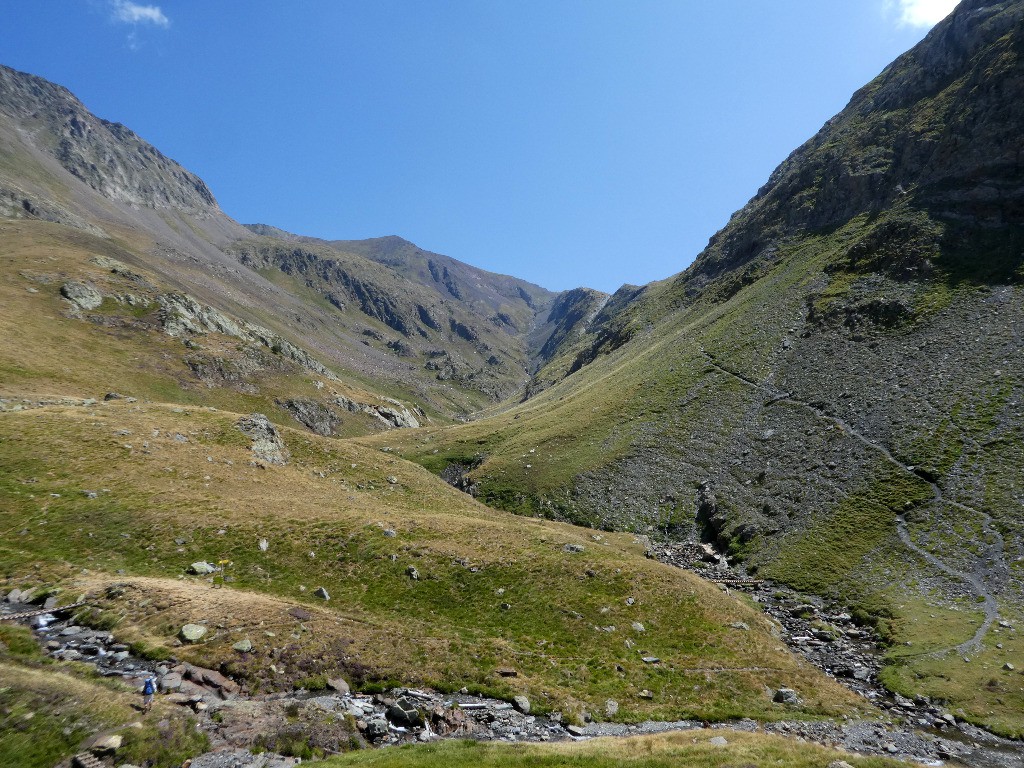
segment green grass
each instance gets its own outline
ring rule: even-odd
[[[714,720],[746,716],[774,719],[794,714],[772,703],[765,690],[791,684],[805,690],[805,717],[848,712],[856,700],[780,650],[757,611],[684,573],[647,560],[630,536],[607,535],[596,542],[588,531],[496,513],[389,453],[287,430],[293,464],[285,468],[254,469],[232,426],[236,416],[218,411],[132,405],[117,401],[90,408],[54,408],[0,415],[0,496],[8,510],[0,559],[4,572],[66,581],[78,570],[152,578],[125,595],[99,600],[96,608],[129,640],[145,644],[152,654],[173,638],[181,624],[203,618],[223,626],[200,647],[176,652],[206,665],[222,659],[233,673],[261,690],[297,685],[326,674],[344,674],[359,686],[390,678],[454,691],[464,686],[504,698],[525,691],[539,710],[597,711],[608,697],[621,701],[620,719],[699,717]],[[178,580],[190,562],[231,560],[229,587],[214,591],[204,579]],[[284,611],[288,605],[307,604],[315,616],[306,631]],[[229,646],[248,635],[259,650],[243,660]],[[333,599],[326,606],[311,596],[314,587],[325,586]],[[214,601],[237,600],[240,606],[223,617]],[[148,438],[149,455],[122,445]],[[579,542],[586,550],[578,555],[564,552],[563,544]],[[740,620],[757,629],[741,634],[728,626]],[[663,658],[660,665],[643,664],[640,651]],[[497,676],[498,667],[514,667],[517,678]],[[265,553],[255,543],[264,536],[272,543]],[[645,688],[656,693],[652,701],[636,695]],[[631,630],[632,621],[645,624],[645,634]],[[286,654],[274,658],[269,651],[286,645]],[[83,488],[100,491],[94,500],[83,495]],[[267,672],[276,659],[284,674]]]
[[[28,768],[49,768],[78,751],[84,739],[100,731],[116,730],[124,736],[124,746],[118,753],[119,761],[148,765],[152,768],[176,768],[186,759],[205,751],[209,745],[206,735],[196,730],[195,721],[173,706],[159,706],[151,715],[143,716],[133,708],[139,695],[119,684],[91,679],[72,665],[57,667],[24,666],[0,661],[0,764]],[[140,722],[141,728],[124,727],[131,722]]]
[[[996,627],[988,634],[980,651],[970,653],[967,661],[956,653],[935,654],[939,650],[956,645],[971,638],[982,619],[982,612],[961,605],[958,609],[943,608],[918,600],[909,600],[901,596],[897,607],[899,618],[894,627],[897,643],[888,651],[880,679],[891,689],[909,696],[922,694],[944,703],[944,707],[963,719],[1010,738],[1024,738],[1024,729],[1019,716],[1024,706],[1024,676],[1020,672],[1024,661],[1024,643],[1019,640],[1016,633]],[[1011,614],[1009,618],[1019,624],[1020,616]],[[1003,669],[1007,661],[1014,666],[1014,670]]]
[[[861,491],[842,498],[830,514],[811,520],[807,526],[786,535],[775,543],[771,557],[760,573],[806,592],[830,596],[860,611],[863,620],[877,625],[885,637],[890,634],[887,620],[892,618],[893,610],[886,589],[868,586],[861,572],[869,558],[886,549],[901,549],[896,534],[896,515],[931,499],[931,488],[922,480],[885,462],[876,467],[873,478]]]
[[[350,766],[420,768],[567,768],[573,766],[592,768],[617,768],[631,766],[639,768],[725,768],[729,766],[786,766],[790,768],[820,768],[835,760],[845,760],[858,768],[894,768],[908,764],[889,759],[856,757],[812,744],[758,734],[705,730],[618,739],[600,739],[580,743],[538,744],[491,744],[468,741],[448,741],[431,744],[358,752],[329,759],[324,764],[325,768],[340,768]],[[724,747],[710,744],[710,738],[723,736],[728,743]]]

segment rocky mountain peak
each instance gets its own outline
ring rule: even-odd
[[[69,172],[106,198],[140,208],[172,208],[194,214],[204,215],[220,211],[215,198],[205,183],[123,125],[97,118],[67,89],[35,76],[0,65],[0,114],[4,113],[18,125],[28,129],[27,134],[38,150],[53,157]]]
[[[859,214],[874,215],[897,204],[925,210],[935,219],[969,218],[968,224],[1007,225],[1006,215],[1019,217],[1024,203],[1019,186],[1019,127],[1024,119],[1024,104],[1012,95],[1024,88],[1024,35],[1019,34],[1024,14],[1021,2],[974,2],[962,2],[953,14],[936,26],[923,41],[889,65],[874,80],[856,92],[845,109],[827,122],[816,135],[793,152],[774,172],[757,194],[709,243],[692,268],[681,276],[693,289],[772,250],[772,244],[795,235],[838,227]]]

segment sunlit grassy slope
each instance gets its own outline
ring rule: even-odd
[[[534,398],[468,424],[367,440],[368,445],[387,445],[436,473],[455,463],[465,468],[479,499],[504,509],[604,528],[714,539],[763,574],[850,605],[875,621],[895,647],[907,642],[940,651],[970,639],[981,622],[973,588],[907,550],[897,536],[897,516],[907,515],[912,535],[958,571],[984,574],[1006,620],[1021,616],[1021,530],[1018,481],[1024,446],[1019,404],[1024,396],[1024,378],[1012,361],[1022,315],[1018,263],[1004,258],[1015,245],[1011,239],[974,241],[975,276],[963,272],[963,251],[944,247],[931,254],[937,267],[929,280],[900,281],[850,265],[848,256],[896,225],[943,231],[944,226],[907,207],[782,244],[748,276],[726,277],[691,297],[685,278],[652,285],[618,319],[618,333],[629,342],[595,360]],[[929,657],[892,652],[900,689],[948,699],[972,718],[1008,733],[1022,733],[1018,679],[998,674],[1001,664],[1024,662],[1015,644],[970,664],[955,664],[939,680]],[[943,609],[955,641],[942,648],[929,642],[917,618]],[[918,468],[962,507],[935,503],[935,490]],[[701,485],[714,493],[713,508],[701,512]],[[969,325],[986,343],[964,343]],[[893,322],[878,306],[898,314]]]
[[[216,628],[205,645],[179,652],[209,663],[233,657],[229,645],[247,635],[257,646],[255,661],[234,669],[255,688],[288,686],[313,674],[340,672],[363,684],[389,679],[455,689],[465,686],[504,695],[525,691],[543,709],[599,712],[607,697],[621,701],[623,719],[748,716],[774,718],[794,714],[770,700],[769,689],[785,685],[801,690],[804,714],[837,714],[857,707],[853,695],[798,661],[781,646],[757,610],[690,575],[647,560],[630,534],[600,535],[559,523],[532,521],[483,507],[412,464],[385,452],[286,430],[292,463],[285,467],[252,467],[246,441],[234,426],[237,415],[201,408],[114,402],[88,407],[52,407],[0,414],[0,496],[6,509],[0,562],[12,583],[70,580],[101,598],[112,581],[128,583],[99,607],[120,630],[151,646],[169,643],[183,622],[205,620]],[[190,562],[231,560],[229,588],[215,590],[203,579],[182,578]],[[285,674],[269,675],[270,651],[284,643],[290,647]],[[312,613],[306,622],[291,617],[287,608],[302,604]],[[329,603],[311,596],[320,585],[330,592]],[[499,676],[502,667],[516,669],[517,677]],[[583,552],[568,552],[566,544],[579,544]]]
[[[206,334],[186,344],[161,330],[159,296],[170,291],[156,276],[131,268],[128,275],[113,273],[108,264],[138,258],[124,245],[56,225],[33,222],[0,222],[3,256],[0,267],[0,397],[49,399],[65,397],[100,398],[113,391],[144,400],[211,406],[242,412],[261,411],[280,424],[296,423],[278,402],[292,398],[324,401],[332,391],[360,402],[382,403],[381,394],[402,394],[384,380],[368,390],[366,377],[346,371],[342,380],[334,381],[308,370],[268,348],[217,333]],[[61,296],[61,286],[70,281],[91,283],[107,297],[99,308],[73,316],[72,305]],[[342,415],[337,435],[356,435],[381,430],[380,422],[361,412]],[[108,297],[128,295],[137,300],[132,305]],[[204,378],[196,374],[199,369],[211,372]]]

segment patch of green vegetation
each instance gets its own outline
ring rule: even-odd
[[[892,635],[888,622],[894,615],[890,599],[882,589],[870,587],[859,572],[865,559],[880,548],[898,546],[894,521],[897,515],[932,498],[931,488],[926,482],[886,463],[875,469],[871,482],[860,492],[844,497],[830,514],[811,521],[807,527],[784,537],[773,549],[771,561],[760,570],[764,574],[801,591],[839,599],[853,607],[859,623],[875,625],[885,637]]]
[[[130,650],[132,654],[142,659],[153,661],[165,661],[173,656],[172,652],[169,648],[158,645],[152,645],[144,641],[135,641],[130,644]]]
[[[27,627],[9,623],[0,623],[0,659],[11,656],[21,659],[39,660],[45,658],[31,630]]]
[[[328,686],[327,681],[327,677],[324,673],[299,679],[295,684],[297,688],[301,688],[310,691],[321,691],[326,690]]]
[[[722,768],[739,765],[784,765],[790,768],[819,768],[834,760],[842,759],[859,768],[896,768],[906,763],[884,758],[865,758],[837,752],[813,744],[801,743],[776,737],[728,731],[689,731],[624,739],[598,739],[580,743],[538,744],[493,744],[470,741],[445,741],[427,745],[407,746],[384,750],[372,750],[330,758],[324,768],[350,766],[421,768],[621,768],[626,765],[641,768]],[[714,736],[724,736],[728,744],[721,746],[709,743]]]
[[[197,728],[194,718],[177,716],[156,722],[144,722],[142,728],[127,728],[122,731],[124,741],[122,746],[118,751],[118,761],[139,765],[147,765],[153,768],[178,768],[188,759],[207,751],[210,747],[209,738],[205,732]]]
[[[177,768],[186,759],[207,750],[209,744],[206,734],[197,730],[194,719],[184,716],[176,707],[162,711],[158,722],[143,722],[141,728],[123,727],[139,717],[134,705],[137,695],[108,680],[94,680],[76,670],[75,664],[66,668],[29,666],[25,667],[0,662],[0,765],[28,768],[50,768],[78,751],[84,739],[100,731],[115,730],[123,735],[124,743],[118,754],[120,760],[160,768]]]
[[[924,695],[945,703],[944,707],[961,718],[1009,738],[1021,738],[1024,734],[1019,714],[1024,704],[1024,681],[1019,670],[1024,659],[1024,646],[1013,633],[994,628],[985,639],[980,650],[963,655],[952,649],[970,639],[983,621],[983,613],[966,605],[949,609],[902,595],[895,601],[899,616],[893,627],[897,642],[888,650],[880,678],[887,687],[906,696]],[[1005,669],[1008,662],[1014,669]]]
[[[871,482],[860,492],[843,497],[831,514],[812,521],[806,529],[785,536],[774,550],[772,562],[763,568],[763,573],[798,590],[817,594],[837,596],[837,590],[850,589],[857,583],[856,572],[863,558],[879,547],[895,540],[895,517],[906,509],[931,499],[931,488],[925,482],[886,463],[876,469]]]
[[[60,708],[59,700],[45,701],[29,696],[23,691],[8,687],[0,688],[0,764],[30,768],[50,768],[74,752],[81,741],[87,736],[91,729],[85,713],[57,715],[52,713]]]

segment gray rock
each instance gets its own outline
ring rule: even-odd
[[[204,561],[198,561],[193,563],[188,567],[187,572],[196,575],[206,575],[214,573],[216,570],[216,566]]]
[[[406,570],[406,574],[413,580],[419,580],[420,576],[418,571],[415,566],[409,566]]]
[[[801,701],[796,691],[790,688],[779,688],[773,696],[773,701],[777,703],[781,703],[789,705],[799,705]]]
[[[62,286],[61,291],[61,295],[82,309],[89,310],[96,309],[102,304],[103,298],[102,294],[91,284],[74,281],[69,281]]]
[[[243,653],[250,653],[253,649],[253,643],[247,638],[240,640],[232,645],[233,650]]]
[[[300,399],[289,399],[287,400],[277,400],[276,403],[287,410],[299,422],[315,433],[320,435],[329,437],[334,435],[337,428],[343,421],[324,404],[314,400]]]
[[[520,695],[513,698],[512,702],[515,709],[523,714],[530,714],[531,705],[529,699],[524,696]]]
[[[327,681],[327,687],[342,695],[346,695],[350,693],[350,687],[346,680],[342,678],[329,678]]]
[[[619,709],[619,705],[617,701],[610,699],[605,702],[605,713],[608,718],[613,717],[617,714]]]
[[[728,742],[726,738],[721,736],[716,736],[709,739],[708,743],[713,746],[720,747],[727,746],[729,742]]]
[[[1003,669],[1007,671],[1013,671],[1016,667],[1011,663],[1008,662],[1003,665]]]
[[[168,672],[159,679],[158,684],[161,692],[166,693],[176,691],[181,688],[183,680],[180,674],[173,672]]]
[[[313,596],[321,599],[326,601],[330,600],[330,596],[327,590],[322,586],[315,588]]]
[[[389,728],[387,720],[380,717],[369,720],[366,726],[365,733],[369,739],[374,740],[386,736]]]
[[[570,544],[572,543],[563,545],[563,550],[568,553],[580,553],[584,551],[584,546],[579,544]]]
[[[423,725],[423,719],[415,703],[404,697],[398,699],[395,703],[388,707],[387,712],[387,717],[394,723],[399,726],[408,727],[419,727]]]
[[[827,768],[853,768],[853,766],[847,762],[843,760],[835,760],[830,762],[827,766]]]
[[[101,734],[92,741],[89,747],[89,751],[99,755],[112,754],[118,749],[120,749],[123,743],[123,737],[119,734]]]
[[[639,633],[645,632],[645,627],[642,623],[638,622],[633,622],[631,626],[633,630]]]
[[[581,737],[585,735],[585,729],[579,726],[575,725],[568,725],[565,730],[571,735],[577,737]]]
[[[282,438],[275,427],[264,414],[254,413],[249,416],[240,418],[236,423],[236,427],[252,441],[250,448],[255,459],[269,464],[280,465],[286,464],[290,456]]]
[[[179,635],[182,640],[187,643],[192,643],[197,642],[203,638],[207,632],[207,628],[202,625],[189,623],[183,626],[179,631]]]

